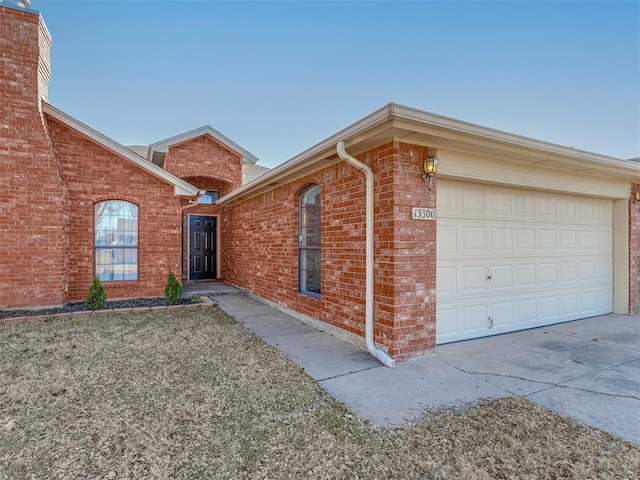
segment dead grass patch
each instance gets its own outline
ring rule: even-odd
[[[265,344],[217,307],[197,309],[57,320],[32,324],[0,325],[0,479],[47,478],[65,479],[114,478],[194,479],[199,478],[476,478],[637,478],[640,474],[640,447],[552,413],[526,400],[510,398],[446,415],[395,431],[373,429],[337,402],[279,352]]]

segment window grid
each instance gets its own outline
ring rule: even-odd
[[[310,185],[301,192],[299,199],[299,251],[298,274],[299,292],[314,297],[320,297],[321,291],[321,191],[319,185]]]
[[[115,200],[109,200],[95,204],[94,209],[94,241],[95,267],[94,274],[102,281],[138,281],[138,207],[130,202]]]

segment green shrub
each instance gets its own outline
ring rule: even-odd
[[[165,292],[165,296],[167,305],[173,305],[177,304],[181,296],[182,292],[182,288],[180,284],[177,280],[173,273],[169,273],[166,285]]]
[[[106,294],[103,286],[98,277],[94,276],[91,286],[89,288],[89,293],[87,303],[92,310],[100,310],[105,308]]]

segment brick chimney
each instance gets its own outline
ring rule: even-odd
[[[31,8],[28,0],[0,0],[0,308],[59,305],[64,301],[65,267],[63,219],[64,192],[55,155],[41,111],[41,101],[47,99],[50,70],[50,50],[51,38],[39,13]]]

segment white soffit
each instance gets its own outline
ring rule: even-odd
[[[174,186],[174,194],[178,196],[193,196],[197,194],[199,190],[190,184],[148,161],[139,156],[127,148],[111,139],[98,132],[45,102],[42,103],[43,112],[51,117],[75,130],[92,141],[124,159],[132,163],[160,179]]]

